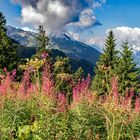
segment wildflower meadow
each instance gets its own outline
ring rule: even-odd
[[[131,140],[135,140],[140,138],[140,98],[135,96],[135,101],[133,100],[134,96],[133,88],[131,91],[127,91],[126,96],[121,96],[118,92],[118,81],[116,77],[113,77],[111,82],[112,89],[110,94],[98,97],[95,93],[90,90],[90,86],[91,80],[90,76],[78,81],[76,85],[73,86],[72,93],[72,98],[69,103],[67,95],[62,93],[57,93],[55,89],[54,84],[53,78],[50,72],[50,67],[46,67],[42,66],[42,75],[38,77],[38,72],[34,69],[29,69],[25,71],[21,81],[19,82],[15,81],[16,74],[16,70],[9,72],[4,68],[4,74],[0,76],[0,136],[1,140],[68,140]],[[34,80],[31,80],[31,74],[35,75],[34,76]]]

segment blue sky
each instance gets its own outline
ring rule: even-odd
[[[92,28],[94,36],[95,35],[103,35],[104,33],[107,29],[119,27],[123,26],[132,27],[140,27],[140,21],[139,17],[140,9],[140,0],[106,0],[106,3],[101,6],[101,7],[96,9],[95,12],[96,17],[102,25],[100,26],[96,26]],[[13,4],[9,1],[11,0],[0,0],[0,11],[2,11],[6,17],[7,19],[7,24],[10,25],[18,27],[23,27],[28,25],[26,24],[21,24],[20,21],[21,8],[19,5]],[[84,31],[88,33],[88,28],[87,31]]]
[[[18,20],[18,19],[20,15],[20,10],[21,10],[20,6],[12,4],[10,1],[11,0],[0,0],[0,11],[2,11],[4,15],[5,15],[7,20],[7,24],[15,26],[22,26],[18,24],[20,23]]]
[[[107,2],[103,5],[101,9],[98,9],[96,13],[97,17],[100,21],[102,23],[102,27],[99,28],[103,31],[104,31],[109,28],[113,28],[122,26],[133,27],[140,27],[140,21],[139,17],[140,11],[140,0],[107,0]]]

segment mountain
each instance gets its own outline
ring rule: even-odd
[[[100,52],[94,48],[97,46],[93,47],[89,46],[81,42],[75,40],[65,34],[58,36],[52,36],[50,37],[51,43],[52,45],[47,48],[50,49],[57,49],[65,53],[66,55],[67,56],[74,59],[79,59],[77,60],[83,59],[87,61],[88,61],[94,65],[95,65],[96,61],[97,61],[100,54]],[[37,34],[32,32],[26,31],[23,30],[19,28],[15,28],[10,26],[7,26],[7,35],[11,38],[15,40],[21,44],[21,45],[29,47],[36,47],[36,36]]]
[[[98,59],[98,58],[100,54],[100,52],[94,48],[83,43],[75,40],[64,34],[58,37],[56,36],[51,37],[52,44],[54,44],[49,48],[54,48],[62,51],[68,56],[71,58],[78,59],[84,59],[92,63],[93,64],[95,64]]]
[[[7,35],[11,38],[20,43],[22,46],[33,47],[35,46],[36,42],[35,37],[36,39],[36,33],[31,32],[27,31],[29,32],[23,30],[19,28],[16,28],[11,26],[7,26]]]

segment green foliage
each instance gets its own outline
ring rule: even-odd
[[[50,43],[49,39],[46,35],[46,33],[43,27],[44,26],[39,26],[38,30],[38,34],[36,39],[37,45],[37,53],[32,57],[36,57],[40,58],[42,53],[46,52],[46,49],[47,45],[50,45]]]
[[[103,53],[100,58],[95,68],[95,77],[92,83],[92,88],[93,90],[98,92],[99,95],[105,94],[110,92],[110,80],[115,73],[114,68],[117,66],[119,58],[118,56],[118,52],[115,48],[116,45],[115,42],[113,31],[110,31],[105,44],[106,48],[105,48]]]
[[[135,92],[136,91],[138,94],[140,87],[140,79],[139,81],[140,72],[139,68],[135,67],[137,66],[133,57],[133,53],[131,49],[129,47],[128,42],[123,43],[122,48],[123,48],[121,52],[119,53],[121,54],[119,58],[118,55],[118,51],[116,51],[115,46],[116,46],[114,36],[112,31],[110,31],[108,38],[107,36],[104,52],[101,56],[99,62],[97,62],[97,65],[95,69],[95,76],[92,83],[92,87],[90,87],[100,95],[112,92],[111,91],[110,85],[111,87],[111,80],[113,76],[117,76],[118,77],[119,87],[119,92],[124,95],[125,95],[127,89],[129,90],[133,88]]]
[[[137,102],[134,107],[131,105],[132,99],[127,97],[128,98],[121,98],[124,96],[113,96],[117,94],[115,93],[112,95],[105,96],[105,98],[95,96],[88,88],[89,82],[86,80],[82,80],[80,85],[79,82],[73,90],[72,99],[70,103],[67,97],[63,96],[64,95],[59,93],[57,97],[52,80],[46,68],[45,72],[47,71],[46,75],[42,75],[42,83],[38,80],[39,76],[35,77],[35,83],[29,82],[30,78],[27,74],[24,80],[20,82],[13,81],[9,79],[9,73],[6,78],[1,76],[2,80],[2,85],[0,85],[1,98],[0,99],[0,139],[5,140],[125,140],[140,139],[140,98],[138,98]],[[114,102],[116,97],[118,101],[117,103]],[[32,61],[29,62],[32,64],[37,64]],[[114,92],[118,92],[115,89]],[[41,90],[38,88],[41,87]]]
[[[124,94],[126,91],[126,89],[131,90],[129,89],[133,89],[131,88],[135,89],[133,90],[138,92],[140,87],[140,82],[139,80],[140,72],[139,68],[135,67],[138,65],[135,62],[134,57],[133,59],[133,54],[132,49],[129,48],[128,42],[124,42],[122,46],[123,49],[121,53],[121,58],[119,62],[118,67],[115,68],[117,69],[115,69],[118,76],[119,86],[119,92]]]
[[[135,137],[139,137],[140,124],[136,126],[136,121],[138,124],[139,120],[137,114],[134,113],[130,114],[131,113],[129,109],[129,111],[125,111],[125,112],[118,107],[119,108],[114,109],[113,103],[112,105],[111,102],[109,106],[108,104],[105,108],[104,106],[104,114],[106,126],[107,134],[107,138],[105,139],[110,140],[121,140],[128,139],[126,140],[138,139]],[[135,118],[134,120],[131,118]]]
[[[38,131],[39,127],[37,122],[32,122],[34,123],[30,125],[20,126],[18,129],[16,136],[15,136],[17,140],[42,140],[42,138],[41,138],[37,135],[34,133]]]
[[[57,57],[55,62],[53,66],[54,68],[53,73],[54,71],[55,86],[57,91],[60,92],[64,93],[65,94],[67,93],[70,98],[71,95],[71,85],[70,83],[72,79],[72,74],[71,67],[69,61],[70,63],[70,59],[66,57],[62,58],[64,57]]]
[[[0,12],[0,39],[1,39],[6,36],[6,30],[7,32],[6,27],[6,20],[2,12]]]
[[[48,139],[46,140],[58,139],[67,140],[71,139],[82,140],[101,140],[121,140],[128,139],[126,140],[138,139],[140,136],[140,120],[139,114],[137,114],[131,110],[124,111],[118,107],[117,108],[111,103],[105,105],[103,104],[101,105],[98,101],[97,105],[96,102],[91,105],[84,101],[82,101],[77,105],[73,108],[69,108],[67,112],[61,112],[57,111],[57,108],[54,102],[44,96],[39,95],[39,96],[35,95],[25,100],[20,99],[16,98],[16,99],[6,97],[5,99],[3,98],[0,99],[3,103],[1,107],[0,116],[0,139],[5,140],[43,140]]]
[[[56,61],[54,65],[54,73],[58,74],[59,73],[71,73],[71,68],[70,63],[69,65],[70,59],[67,57],[62,58],[64,57],[58,57],[57,56]]]
[[[6,20],[2,13],[0,11],[0,69],[3,69],[5,66],[8,70],[12,70],[18,66],[19,60],[19,52],[17,46],[18,45],[13,44],[12,40],[7,37],[6,32]]]
[[[97,139],[105,139],[106,137],[106,128],[105,119],[103,115],[102,108],[99,107],[95,105],[90,106],[85,102],[83,102],[77,106],[78,107],[71,111],[73,111],[73,119],[71,123],[72,123],[72,127],[74,134],[74,139],[82,140]]]
[[[81,59],[73,59],[69,58],[69,62],[71,66],[71,70],[73,74],[74,73],[80,68],[81,69],[82,67],[83,71],[83,76],[86,77],[89,73],[92,77],[94,75],[93,70],[94,66],[89,62],[85,60]],[[50,49],[46,51],[50,52],[49,53],[49,56],[53,59],[51,59],[55,64],[55,61],[57,60],[57,56],[58,58],[61,57],[65,58],[66,57],[65,53],[62,52],[62,51],[55,49]]]
[[[75,73],[74,72],[73,77],[76,83],[83,78],[84,74],[84,72],[82,68],[83,67],[79,67]]]
[[[5,140],[9,139],[9,140],[13,139],[22,140],[41,140],[42,134],[40,131],[44,131],[42,130],[43,126],[42,122],[46,120],[42,120],[48,115],[46,114],[50,112],[45,112],[37,105],[41,105],[47,110],[48,106],[51,111],[52,103],[53,102],[48,101],[45,97],[37,96],[39,97],[32,96],[32,98],[30,99],[23,100],[16,98],[16,100],[11,97],[1,98],[0,102],[3,101],[3,108],[1,108],[0,115],[0,139]]]

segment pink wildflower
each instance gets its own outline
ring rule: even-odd
[[[27,93],[29,88],[30,88],[30,83],[31,85],[30,80],[30,75],[29,71],[25,71],[23,77],[23,78],[20,85],[19,90],[20,93],[22,94]]]
[[[42,80],[42,89],[43,93],[47,95],[49,97],[53,97],[54,95],[54,83],[52,79],[52,76],[49,69],[50,69],[49,65],[44,65],[43,69]]]
[[[137,97],[135,101],[135,110],[136,112],[140,112],[140,97]]]
[[[41,58],[44,59],[48,57],[48,53],[47,52],[43,52],[41,55]]]
[[[131,107],[132,99],[134,96],[134,91],[132,88],[129,92],[128,88],[126,91],[126,96],[122,98],[121,103],[122,110],[123,109],[130,109]]]
[[[60,93],[59,92],[57,99],[57,107],[59,112],[65,112],[67,108],[67,100],[64,94]]]
[[[12,92],[11,83],[12,85],[12,79],[14,78],[11,78],[10,71],[9,73],[5,67],[4,70],[6,74],[7,75],[0,78],[2,78],[0,82],[0,94],[2,95],[6,95],[8,93]]]
[[[92,96],[90,91],[89,93],[90,79],[90,75],[88,75],[88,76],[85,80],[84,78],[80,81],[79,81],[75,87],[74,86],[72,91],[73,95],[73,104],[77,104],[79,102],[83,100],[87,100],[88,101],[89,99],[90,103],[92,99],[90,99]]]

